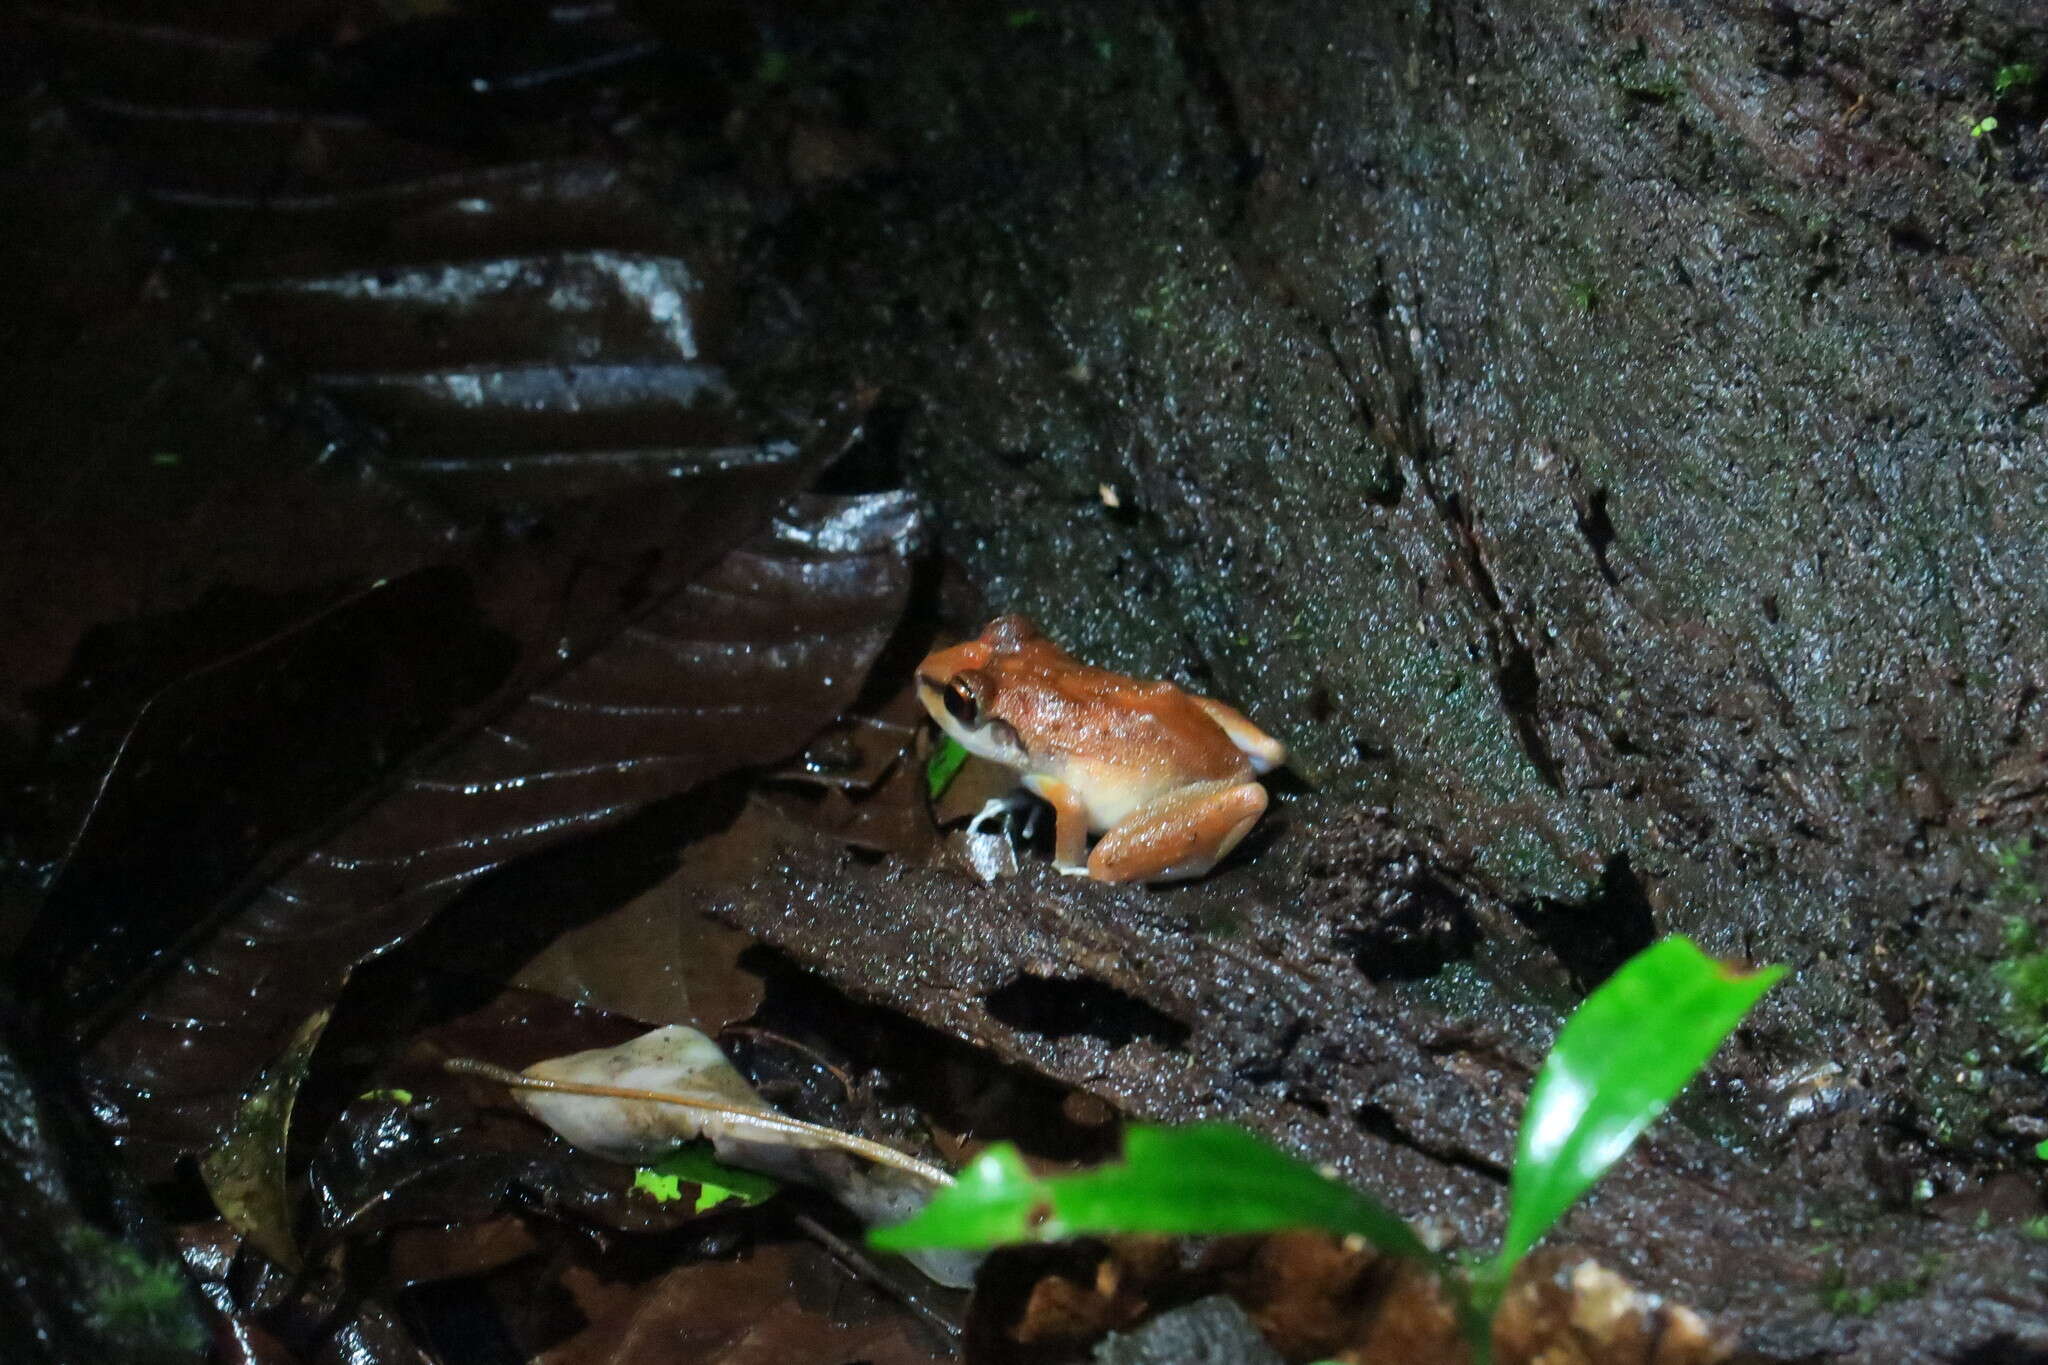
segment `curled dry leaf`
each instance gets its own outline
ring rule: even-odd
[[[545,995],[513,988],[470,1013],[415,1033],[405,1051],[365,1082],[315,1144],[304,1175],[305,1195],[300,1211],[310,1261],[334,1258],[343,1246],[386,1242],[397,1256],[400,1242],[425,1229],[438,1229],[459,1243],[507,1211],[518,1211],[530,1229],[551,1220],[628,1235],[667,1234],[688,1225],[694,1213],[686,1204],[661,1204],[633,1191],[633,1171],[582,1158],[515,1109],[497,1084],[457,1081],[442,1068],[449,1055],[517,1058],[614,1044],[640,1033],[642,1027]],[[345,1013],[365,1008],[361,998],[344,1000]]]
[[[710,1140],[722,1160],[766,1172],[794,1174],[799,1168],[787,1159],[788,1151],[815,1151],[830,1145],[821,1135],[776,1127],[777,1112],[764,1102],[707,1035],[686,1026],[667,1026],[615,1047],[591,1050],[548,1059],[528,1067],[523,1074],[538,1079],[673,1096],[673,1102],[534,1089],[514,1089],[514,1100],[572,1145],[614,1161],[647,1165],[678,1145],[701,1137]],[[762,1144],[767,1150],[751,1154],[753,1144]]]
[[[684,1026],[668,1026],[615,1047],[591,1050],[535,1063],[522,1074],[532,1080],[586,1090],[514,1088],[518,1103],[576,1147],[617,1162],[646,1165],[682,1143],[708,1138],[721,1162],[823,1189],[871,1226],[895,1223],[913,1214],[951,1175],[938,1168],[866,1138],[794,1119],[766,1104],[708,1036]],[[969,1285],[980,1257],[941,1252],[910,1257],[942,1285]]]

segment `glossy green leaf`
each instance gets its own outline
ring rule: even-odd
[[[1110,1232],[1148,1232],[1186,1235],[1248,1233],[1307,1226],[1340,1235],[1361,1235],[1382,1250],[1429,1261],[1434,1258],[1402,1220],[1377,1202],[1252,1134],[1223,1124],[1202,1124],[1184,1128],[1135,1127],[1127,1134],[1125,1163],[1055,1181],[1051,1226],[1065,1228],[1064,1235]]]
[[[937,747],[927,761],[926,772],[928,796],[934,800],[943,795],[970,756],[959,743],[948,736],[941,736]]]
[[[1433,1263],[1436,1258],[1393,1212],[1255,1136],[1225,1125],[1205,1124],[1176,1129],[1135,1127],[1128,1133],[1124,1162],[1065,1177],[1033,1178],[1009,1146],[991,1149],[912,1221],[876,1234],[872,1241],[891,1250],[915,1246],[981,1247],[1022,1240],[1049,1240],[1096,1233],[1233,1234],[1309,1226],[1340,1235],[1361,1235],[1383,1250]]]
[[[1612,1165],[1707,1062],[1762,994],[1784,974],[1783,966],[1748,972],[1708,958],[1688,938],[1666,937],[1627,962],[1588,997],[1565,1024],[1533,1086],[1523,1120],[1511,1182],[1511,1208],[1505,1239],[1497,1264],[1503,1276]]]
[[[939,1191],[913,1219],[870,1232],[868,1241],[877,1248],[899,1252],[929,1248],[978,1249],[1037,1238],[1036,1228],[1050,1206],[1051,1182],[1033,1176],[1013,1144],[997,1142],[976,1158],[957,1178],[955,1184]]]
[[[697,1189],[693,1210],[701,1213],[734,1198],[747,1205],[761,1202],[779,1191],[778,1182],[758,1173],[734,1167],[718,1161],[707,1142],[682,1145],[652,1164],[635,1170],[634,1189],[651,1197],[658,1203],[671,1203],[682,1197],[682,1187],[687,1184]]]

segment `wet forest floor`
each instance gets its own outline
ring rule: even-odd
[[[355,1106],[459,1045],[518,1064],[638,1021],[786,1032],[809,1050],[762,1073],[876,1131],[956,1140],[1035,1131],[1050,1158],[1100,1156],[1118,1119],[1231,1118],[1335,1169],[1457,1244],[1490,1244],[1526,1085],[1564,1014],[1632,951],[1676,931],[1721,956],[1793,969],[1668,1120],[1563,1229],[1562,1241],[1768,1359],[2015,1359],[2048,1323],[2042,1168],[2048,665],[2042,147],[2048,32],[2022,5],[1830,6],[1120,5],[299,12],[253,15],[23,7],[5,19],[10,272],[4,745],[20,1148],[17,1248],[79,1214],[139,1261],[26,1260],[67,1309],[11,1309],[78,1354],[113,1349],[92,1286],[166,1253],[169,1225],[249,1360],[411,1360],[428,1285],[490,1283],[520,1357],[626,1361],[622,1323],[702,1320],[725,1291],[584,1255],[690,1256],[772,1285],[839,1273],[729,1259],[755,1235],[637,1204],[469,1090],[427,1114]],[[1026,611],[1084,658],[1230,699],[1294,750],[1268,823],[1211,879],[1161,890],[1074,883],[1027,852],[1018,876],[984,885],[954,858],[923,798],[903,693],[921,651],[999,611]],[[341,1002],[292,1141],[283,1243],[221,1232],[195,1174],[310,1013]],[[680,849],[711,863],[566,979],[531,965],[548,940],[667,884]],[[817,1288],[786,1305],[792,1341],[821,1332]],[[461,1248],[395,1241],[439,1222]],[[892,1320],[889,1349],[937,1349]]]

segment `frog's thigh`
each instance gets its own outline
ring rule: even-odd
[[[1257,822],[1268,804],[1265,789],[1257,783],[1224,780],[1192,784],[1164,795],[1141,807],[1103,836],[1088,859],[1089,876],[1106,882],[1167,881],[1202,876],[1231,851]]]

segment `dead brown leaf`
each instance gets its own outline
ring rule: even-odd
[[[753,1015],[761,1000],[761,980],[739,968],[737,958],[754,940],[709,919],[698,909],[703,866],[716,862],[715,852],[700,843],[686,850],[679,873],[595,921],[567,930],[516,974],[512,984],[655,1025],[683,1024],[711,1033]]]
[[[825,1285],[843,1282],[843,1274],[808,1247],[767,1247],[740,1261],[698,1263],[677,1267],[625,1297],[596,1284],[585,1284],[581,1302],[601,1314],[584,1332],[539,1357],[534,1365],[643,1365],[687,1361],[697,1365],[851,1365],[922,1365],[954,1358],[906,1312],[862,1295],[846,1294],[827,1307]]]

